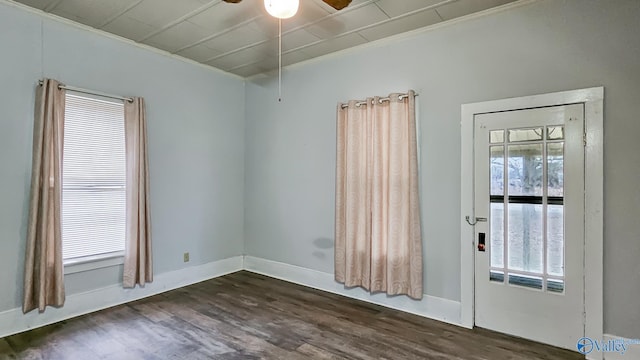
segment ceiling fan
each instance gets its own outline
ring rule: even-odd
[[[265,7],[270,14],[275,17],[282,19],[292,17],[297,12],[299,0],[265,0]],[[327,4],[337,10],[340,10],[346,7],[350,4],[352,0],[322,0]],[[224,2],[231,3],[238,3],[243,0],[223,0]]]
[[[281,101],[282,85],[282,19],[290,18],[296,14],[299,6],[299,0],[264,0],[265,8],[270,15],[278,19],[278,34],[279,32],[278,41],[278,84],[279,94],[278,101]],[[352,0],[321,0],[335,9],[340,10],[348,6]],[[243,0],[222,0],[227,3],[238,3]]]

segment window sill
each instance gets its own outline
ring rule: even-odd
[[[96,269],[117,266],[124,263],[124,252],[116,252],[112,253],[84,257],[66,260],[64,262],[64,275],[88,271]]]

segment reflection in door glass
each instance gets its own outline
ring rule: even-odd
[[[543,136],[543,128],[534,128],[532,129],[514,129],[508,130],[509,138],[509,142],[529,141],[538,140],[542,140]]]
[[[509,145],[508,150],[508,167],[509,195],[542,196],[543,178],[542,153],[542,143],[532,143],[534,144],[513,145]]]
[[[491,219],[490,223],[491,231],[489,251],[491,258],[491,267],[504,267],[504,250],[503,246],[504,242],[504,168],[505,162],[504,145],[490,147],[490,175],[491,179],[490,184],[491,188],[490,193],[493,196],[500,196],[497,202],[491,201]],[[495,133],[495,130],[490,133]]]
[[[548,274],[558,276],[564,276],[564,223],[563,219],[564,205],[548,205],[547,210],[547,270]]]
[[[564,291],[564,280],[558,279],[548,279],[547,282],[547,290],[552,292],[561,293]]]
[[[492,130],[494,131],[490,131],[490,143],[503,143],[504,141],[504,130]]]
[[[504,246],[503,248],[504,240],[504,203],[491,203],[491,240],[489,249],[491,256],[491,266],[502,268],[504,265]]]
[[[548,189],[548,196],[563,196],[563,158],[564,142],[547,143],[547,153],[548,179],[547,183]]]
[[[550,140],[559,140],[564,139],[564,126],[549,126],[547,129],[547,139]]]
[[[490,195],[504,195],[504,146],[490,146],[490,188],[491,186]]]
[[[543,240],[542,205],[532,204],[515,204],[510,203],[508,213],[508,239],[509,269],[538,273],[542,273],[543,267]]]

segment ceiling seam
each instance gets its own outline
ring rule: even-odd
[[[181,23],[192,17],[193,17],[216,5],[221,3],[221,0],[214,0],[196,9],[191,12],[184,15],[160,28],[137,40],[137,42],[142,42]]]
[[[139,5],[144,0],[137,0],[128,6],[123,10],[117,13],[109,18],[104,22],[97,27],[98,29],[102,29],[106,26],[108,25],[127,12]]]
[[[48,12],[50,12],[56,8],[62,1],[63,0],[56,0],[52,2],[43,9],[43,11]]]
[[[208,36],[196,42],[183,47],[176,50],[174,53],[178,53],[190,48],[194,47],[208,41],[232,31],[237,29],[258,19],[264,16],[262,15],[258,15],[251,18],[241,22],[235,25],[224,30]],[[214,50],[216,49],[211,49]]]
[[[378,2],[375,3],[375,4],[377,8],[389,18],[391,18],[391,16],[380,6]]]

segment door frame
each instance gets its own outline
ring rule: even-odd
[[[585,157],[585,203],[584,288],[585,294],[584,309],[585,337],[599,340],[603,340],[603,117],[604,87],[589,88],[529,96],[465,104],[461,108],[461,212],[460,220],[461,240],[461,325],[468,328],[473,328],[475,321],[474,297],[475,293],[475,244],[474,228],[466,222],[465,217],[474,218],[474,116],[478,114],[581,103],[584,104]],[[602,352],[591,352],[588,359],[602,359]]]

